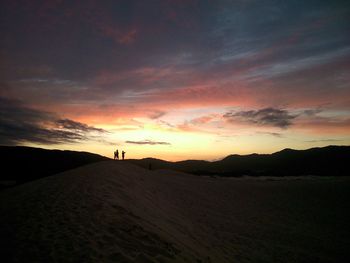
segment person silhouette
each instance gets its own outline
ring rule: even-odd
[[[114,150],[114,160],[119,159],[119,155],[118,148],[115,152]]]
[[[126,159],[125,158],[125,153],[127,152],[123,151],[122,152],[122,160]]]

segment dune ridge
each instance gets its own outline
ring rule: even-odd
[[[126,162],[118,161],[102,161],[5,190],[0,193],[0,237],[2,258],[9,262],[177,262],[344,262],[350,258],[347,249],[350,244],[348,234],[350,217],[348,212],[350,179],[343,177],[337,177],[311,180],[266,181],[225,178],[200,177],[168,170],[150,171]]]

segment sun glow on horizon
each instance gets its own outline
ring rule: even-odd
[[[172,127],[160,125],[152,121],[145,123],[145,119],[137,121],[144,124],[139,126],[131,125],[119,125],[101,124],[94,127],[108,131],[108,133],[101,135],[96,135],[88,140],[80,143],[68,144],[43,145],[33,143],[24,145],[28,146],[39,147],[51,149],[85,151],[99,154],[111,158],[113,157],[113,152],[117,149],[126,151],[126,159],[140,159],[149,157],[171,161],[177,161],[191,159],[206,160],[211,161],[221,159],[231,154],[272,153],[286,148],[303,149],[311,148],[317,146],[325,146],[333,143],[338,144],[349,145],[349,139],[343,136],[337,137],[334,141],[330,140],[326,140],[321,136],[298,134],[284,131],[283,135],[266,132],[257,132],[251,129],[247,129],[237,126],[237,132],[229,134],[227,130],[222,129],[221,133],[212,131],[179,127]]]

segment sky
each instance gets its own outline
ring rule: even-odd
[[[270,153],[286,148],[303,149],[328,145],[350,145],[350,5],[348,1],[260,0],[151,0],[147,1],[55,0],[1,0],[0,8],[0,145],[21,145],[54,149],[63,149],[93,152],[112,157],[114,149],[125,150],[127,158],[153,157],[168,160],[198,159],[217,160],[231,154]]]

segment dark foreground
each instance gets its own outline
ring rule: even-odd
[[[125,162],[108,161],[88,165],[58,175],[45,178],[5,190],[0,193],[0,250],[2,262],[309,262],[350,262],[350,244],[349,230],[350,177],[304,177],[283,179],[269,178],[223,178],[201,177],[163,170],[150,171]]]

